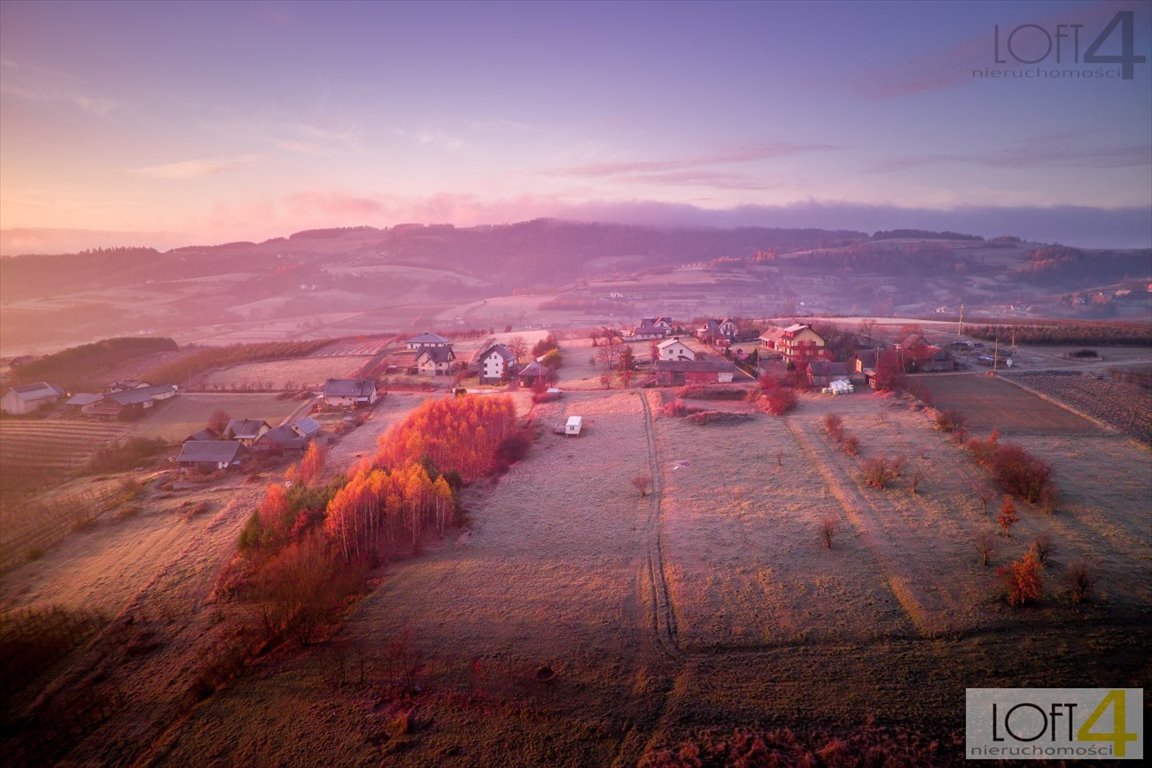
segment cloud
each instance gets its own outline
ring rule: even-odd
[[[455,150],[465,146],[465,141],[459,137],[442,131],[428,129],[410,130],[397,127],[394,131],[397,136],[416,143],[422,146],[428,146],[448,150]]]
[[[688,170],[651,173],[640,173],[621,176],[616,181],[629,184],[650,184],[660,186],[696,186],[720,189],[745,190],[764,190],[781,188],[782,184],[772,184],[756,181],[744,174],[713,172],[702,170]]]
[[[361,222],[365,219],[377,216],[384,211],[384,206],[376,199],[333,192],[312,192],[291,193],[285,200],[287,207],[298,214],[314,215],[318,214],[344,221],[355,219]]]
[[[747,145],[725,151],[677,158],[593,163],[552,169],[543,173],[550,176],[596,178],[625,176],[631,174],[677,171],[722,165],[778,159],[804,153],[837,149],[834,145],[785,142],[770,142]]]
[[[258,161],[261,157],[254,155],[246,155],[229,158],[189,160],[131,169],[128,172],[134,175],[157,179],[170,180],[179,180],[197,178],[216,174],[252,164]]]
[[[64,104],[99,117],[106,117],[118,106],[117,101],[86,89],[78,79],[68,74],[6,59],[0,59],[0,93],[25,101],[37,103],[55,103]]]
[[[1111,168],[1152,165],[1152,144],[1145,144],[1105,147],[1085,147],[1053,136],[1033,138],[1003,149],[977,152],[935,153],[894,158],[876,164],[871,170],[878,172],[890,172],[943,164],[963,164],[983,167],[1020,169],[1035,168]]]

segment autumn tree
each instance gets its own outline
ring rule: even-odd
[[[1033,551],[1028,551],[1023,558],[999,569],[998,573],[1004,581],[1006,589],[1006,598],[1010,606],[1017,607],[1037,600],[1041,597],[1043,579],[1042,574],[1042,566]]]
[[[651,477],[647,474],[639,474],[632,478],[632,484],[638,491],[641,497],[647,496],[651,483]]]
[[[1010,536],[1010,528],[1019,520],[1012,495],[1005,495],[1001,507],[999,515],[997,519],[1000,526],[1002,535],[1006,536]]]
[[[297,483],[307,486],[312,486],[318,483],[322,476],[327,452],[325,448],[320,445],[319,441],[314,440],[310,443],[309,447],[298,464],[288,469],[286,473],[286,479],[293,483]]]

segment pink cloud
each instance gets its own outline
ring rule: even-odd
[[[768,142],[747,145],[726,151],[676,158],[596,163],[565,167],[546,171],[545,175],[568,177],[616,177],[639,173],[649,173],[686,170],[718,165],[753,162],[788,157],[803,153],[835,149],[834,145],[787,142]]]

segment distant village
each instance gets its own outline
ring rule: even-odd
[[[951,348],[932,344],[917,330],[891,345],[857,334],[840,334],[832,340],[807,323],[763,327],[741,318],[709,318],[688,328],[667,316],[643,316],[631,330],[597,329],[590,333],[592,347],[605,367],[619,374],[625,386],[650,387],[715,384],[751,384],[765,376],[789,378],[795,385],[841,395],[862,387],[879,388],[886,357],[898,372],[952,371],[958,366]],[[351,414],[374,405],[389,386],[375,377],[327,379],[320,392],[302,393],[307,401],[277,425],[243,416],[209,424],[185,438],[173,462],[187,472],[209,473],[239,467],[251,457],[275,458],[300,455],[324,430],[316,416],[321,412]],[[502,344],[489,337],[463,360],[456,354],[454,340],[429,331],[404,339],[401,348],[389,356],[384,372],[428,380],[447,379],[457,394],[469,392],[461,385],[473,380],[481,387],[504,387],[559,392],[560,343],[550,334],[530,350],[522,340]],[[5,416],[50,415],[101,421],[132,421],[180,394],[178,385],[129,380],[113,382],[104,392],[67,392],[47,380],[9,387],[0,400]]]

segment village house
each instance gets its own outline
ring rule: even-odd
[[[159,402],[174,398],[178,391],[176,385],[146,385],[138,388],[123,389],[105,394],[98,400],[82,407],[80,412],[85,416],[99,418],[111,418],[128,419],[141,415],[144,411],[153,407]]]
[[[224,430],[223,438],[227,440],[237,440],[246,447],[250,447],[266,433],[271,429],[270,425],[263,420],[231,419]]]
[[[534,387],[538,380],[543,380],[547,383],[551,382],[553,375],[552,369],[541,364],[538,360],[534,360],[518,372],[519,385],[522,387]]]
[[[670,317],[656,316],[651,317],[642,317],[639,325],[632,330],[631,337],[636,340],[653,339],[661,339],[665,338],[671,334],[673,328]]]
[[[182,469],[209,472],[216,470],[224,470],[240,464],[245,448],[239,441],[213,440],[202,441],[190,440],[183,443],[176,461]]]
[[[482,346],[473,359],[473,365],[477,368],[480,384],[486,384],[498,383],[506,380],[516,363],[515,355],[503,344],[496,343]]]
[[[253,450],[266,455],[278,455],[291,451],[304,451],[308,445],[321,431],[321,424],[309,417],[303,417],[290,424],[283,424],[267,431],[251,446]]]
[[[451,341],[445,337],[432,333],[425,332],[414,337],[410,338],[405,341],[406,348],[410,350],[417,351],[423,348],[428,348],[451,347]]]
[[[690,337],[674,337],[657,344],[658,354],[658,359],[662,361],[691,360],[699,360],[706,356],[709,351],[697,339]]]
[[[706,360],[679,359],[675,360],[658,360],[653,365],[657,385],[663,386],[689,384],[711,384],[732,382],[736,373],[735,363],[722,358],[713,358]]]
[[[307,415],[298,419],[289,426],[298,436],[304,439],[314,439],[321,431],[321,424]]]
[[[906,372],[928,372],[951,371],[955,368],[954,358],[948,349],[929,344],[922,334],[915,333],[908,336],[895,346],[898,357]]]
[[[841,362],[821,361],[810,361],[807,366],[807,378],[811,386],[821,388],[827,387],[834,381],[849,381],[851,373],[851,369],[848,363]]]
[[[65,393],[53,386],[45,382],[13,386],[0,399],[0,409],[9,414],[20,415],[31,413],[44,406],[57,402]]]
[[[415,363],[419,373],[425,375],[445,375],[450,373],[452,365],[456,358],[452,346],[428,346],[420,348],[416,355]]]
[[[719,320],[708,318],[696,331],[696,336],[700,341],[711,345],[730,343],[738,337],[738,329],[736,323],[730,318],[724,318]]]
[[[198,441],[202,441],[217,440],[221,439],[220,433],[210,427],[205,427],[186,438],[181,442]]]
[[[374,404],[377,398],[375,383],[372,379],[328,379],[325,383],[323,393],[323,400],[325,405],[331,407],[355,407]]]
[[[759,336],[761,356],[779,355],[787,363],[794,363],[797,368],[813,360],[826,358],[825,340],[807,324],[794,324],[784,328],[771,327]]]

